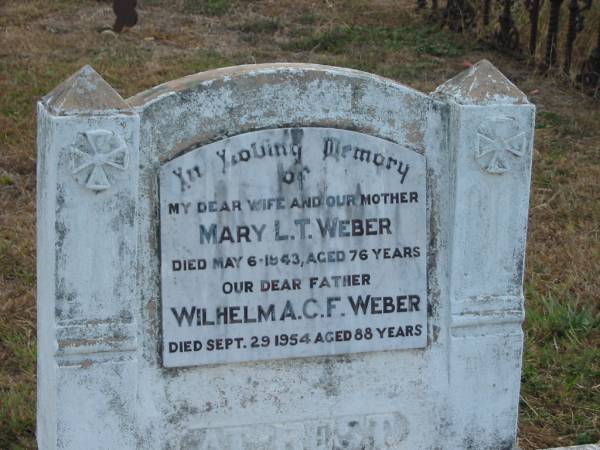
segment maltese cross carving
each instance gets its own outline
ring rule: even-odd
[[[527,143],[526,138],[526,133],[520,130],[518,123],[514,118],[508,117],[503,117],[486,122],[480,126],[477,132],[477,144],[475,157],[481,168],[491,174],[503,174],[511,169],[512,160],[522,157],[525,151]]]
[[[76,143],[70,147],[71,165],[71,171],[75,179],[81,184],[90,190],[98,192],[103,191],[111,187],[111,182],[109,177],[111,170],[124,171],[127,167],[128,148],[122,138],[114,132],[106,130],[93,130],[77,134]]]

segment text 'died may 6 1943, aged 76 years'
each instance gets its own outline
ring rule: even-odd
[[[163,362],[168,367],[425,347],[427,339],[426,222],[426,169],[424,156],[413,150],[372,136],[350,131],[323,128],[269,129],[245,134],[196,148],[162,165],[160,175],[161,253],[162,288]]]

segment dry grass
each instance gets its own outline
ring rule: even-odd
[[[527,336],[520,425],[520,444],[524,450],[600,440],[600,242],[600,106],[556,80],[533,76],[528,68],[460,36],[438,30],[412,15],[413,2],[385,0],[265,0],[261,1],[197,0],[144,0],[140,9],[140,26],[118,36],[97,31],[113,22],[109,5],[93,0],[4,0],[0,8],[0,449],[34,448],[35,384],[35,113],[35,101],[80,67],[89,62],[125,97],[169,79],[223,65],[287,60],[330,64],[358,68],[393,78],[427,92],[474,61],[486,56],[514,80],[539,107],[529,239],[526,290],[528,314],[526,325]]]

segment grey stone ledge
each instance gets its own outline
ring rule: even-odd
[[[567,447],[558,447],[547,449],[545,450],[600,450],[600,445],[596,444],[586,444],[588,445],[583,445]]]

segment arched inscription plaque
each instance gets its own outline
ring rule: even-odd
[[[425,347],[427,341],[426,216],[426,157],[410,149],[366,134],[330,128],[285,128],[251,132],[199,147],[165,163],[161,168],[160,181],[163,364],[170,367]]]

